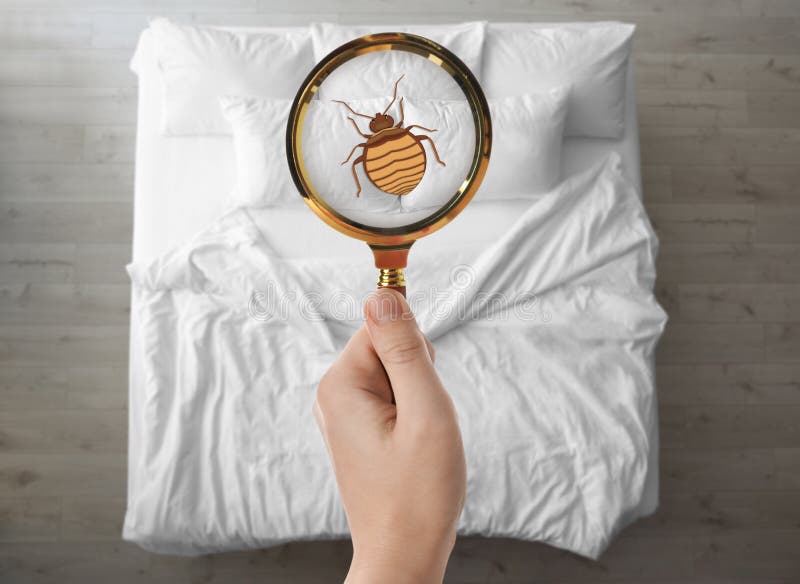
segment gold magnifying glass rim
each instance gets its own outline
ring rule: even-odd
[[[292,104],[287,126],[286,149],[291,174],[296,187],[312,211],[333,228],[349,236],[377,246],[397,246],[408,244],[434,232],[453,220],[470,201],[477,191],[488,167],[492,140],[489,107],[478,81],[466,65],[450,51],[427,38],[407,33],[388,32],[363,36],[347,43],[334,50],[315,66],[303,82]],[[309,105],[324,81],[332,72],[344,63],[363,54],[385,50],[400,50],[420,55],[443,69],[453,78],[467,98],[474,122],[476,141],[473,159],[468,173],[458,190],[438,211],[414,223],[397,227],[372,227],[348,218],[328,205],[308,177],[302,154],[302,137],[304,124]]]

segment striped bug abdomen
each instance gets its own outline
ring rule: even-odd
[[[423,178],[426,168],[426,157],[425,150],[415,137],[407,130],[399,128],[391,128],[377,133],[371,137],[365,148],[365,155],[364,166],[367,177],[377,188],[386,193],[396,195],[404,195],[412,191]]]

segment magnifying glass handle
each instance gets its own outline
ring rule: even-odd
[[[378,283],[377,284],[378,289],[385,288],[391,288],[396,290],[406,297],[406,283],[403,268],[381,268],[379,271]]]
[[[396,290],[406,297],[406,282],[404,274],[404,270],[407,264],[407,257],[411,243],[400,246],[384,246],[370,245],[374,255],[375,265],[379,270],[379,275],[377,283],[378,289],[383,288],[391,288]]]

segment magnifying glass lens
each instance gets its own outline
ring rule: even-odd
[[[447,204],[467,177],[475,148],[475,129],[466,97],[452,78],[445,71],[429,60],[416,54],[405,53],[402,60],[390,50],[357,56],[332,73],[320,86],[316,98],[310,102],[303,129],[302,154],[308,177],[321,199],[342,216],[369,229],[384,228],[401,228],[423,220]],[[367,84],[359,83],[361,71],[376,73]],[[438,88],[445,98],[429,96],[430,87]]]
[[[488,164],[491,131],[487,104],[474,76],[454,55],[427,39],[399,33],[364,36],[332,52],[312,71],[294,101],[287,131],[287,149],[292,176],[307,204],[330,226],[367,242],[375,252],[376,264],[381,270],[379,285],[405,289],[402,273],[409,246],[418,238],[431,233],[453,218],[475,193]]]

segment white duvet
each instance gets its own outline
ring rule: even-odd
[[[621,175],[619,157],[613,153],[604,163],[559,185],[554,191],[535,200],[512,228],[489,248],[410,252],[409,299],[437,351],[437,368],[456,405],[464,438],[468,469],[467,499],[458,532],[538,540],[594,558],[635,514],[643,491],[656,412],[652,360],[666,317],[652,295],[657,242],[637,194]],[[310,412],[318,380],[361,321],[361,302],[375,281],[367,250],[362,261],[285,260],[275,254],[258,228],[258,212],[235,209],[190,243],[153,262],[129,265],[141,330],[134,347],[143,362],[144,395],[132,396],[132,423],[139,433],[123,537],[158,552],[194,553],[267,546],[281,541],[343,536],[348,530],[326,451]]]

